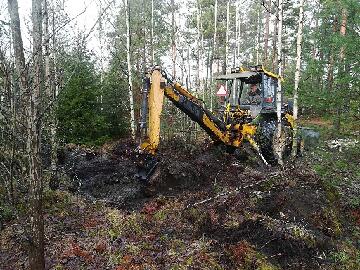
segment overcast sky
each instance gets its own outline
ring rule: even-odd
[[[69,16],[69,18],[73,18],[78,17],[73,21],[71,22],[71,26],[75,29],[77,29],[86,33],[91,29],[95,22],[98,17],[99,11],[99,6],[100,0],[65,0],[64,3],[65,3],[64,7],[65,11]],[[19,12],[20,19],[23,38],[25,47],[29,47],[27,46],[30,45],[28,32],[27,30],[31,24],[30,25],[31,13],[31,0],[18,0]],[[7,0],[0,0],[0,20],[8,21]],[[94,31],[89,38],[89,49],[96,49],[98,43],[94,37],[95,33]]]
[[[78,17],[76,21],[75,21],[80,29],[89,29],[96,19],[93,18],[97,18],[98,10],[98,6],[99,0],[65,0],[64,3],[65,3],[64,7],[66,12],[68,13],[70,18],[74,17],[82,12],[86,9],[85,13]],[[30,16],[31,8],[31,0],[18,0],[20,17],[22,21],[29,20]],[[0,0],[1,1],[7,1],[5,0]]]
[[[106,7],[110,0],[56,0],[60,2],[64,1],[64,10],[67,14],[69,18],[75,18],[69,25],[72,32],[76,34],[79,30],[85,33],[88,33],[94,25],[98,18],[101,9]],[[19,10],[23,40],[25,49],[29,51],[31,50],[30,45],[30,37],[29,33],[31,29],[31,10],[32,0],[18,0]],[[87,48],[95,52],[95,55],[99,56],[100,50],[97,27],[97,25],[87,39]],[[176,15],[177,25],[181,28],[185,27],[185,21],[183,15],[189,12],[189,7],[187,4],[188,0],[181,0],[183,1],[176,0],[180,5],[180,11]],[[0,0],[0,20],[9,21],[9,17],[7,7],[7,0]],[[168,68],[171,66],[171,59],[170,55],[163,56],[163,61]],[[106,48],[104,47],[103,56],[107,56]],[[113,9],[109,8],[106,13],[112,13]],[[115,0],[116,4],[122,3],[122,0]],[[178,67],[180,64],[180,59],[177,63]],[[100,9],[101,1],[103,3]],[[102,15],[106,17],[106,14]],[[106,59],[104,64],[106,65]]]

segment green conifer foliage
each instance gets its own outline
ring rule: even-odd
[[[78,52],[67,56],[63,64],[65,85],[59,95],[57,114],[59,125],[59,135],[65,143],[72,143],[93,145],[94,144],[100,144],[109,137],[109,124],[104,116],[101,112],[100,100],[99,99],[100,80],[95,72],[95,68],[88,54],[83,52]]]

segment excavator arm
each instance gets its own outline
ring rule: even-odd
[[[231,147],[236,148],[240,147],[244,139],[248,141],[253,148],[259,153],[265,163],[266,163],[259,150],[259,148],[254,139],[256,131],[256,126],[251,124],[227,124],[218,118],[205,108],[204,103],[193,95],[179,83],[174,81],[166,72],[154,67],[150,72],[145,79],[143,95],[142,114],[140,125],[143,130],[147,130],[145,139],[140,146],[141,151],[153,156],[156,154],[160,140],[160,122],[163,105],[164,96],[169,99],[172,103],[192,119],[200,125],[215,142],[219,142]],[[153,168],[147,168],[147,173],[142,173],[141,178],[146,179],[153,170]],[[156,164],[153,160],[151,163]]]

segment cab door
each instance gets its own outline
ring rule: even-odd
[[[262,102],[262,111],[265,112],[274,112],[276,107],[276,94],[277,86],[278,82],[277,79],[270,77],[263,73],[262,76],[262,91],[263,95]]]

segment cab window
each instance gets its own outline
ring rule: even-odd
[[[267,103],[274,103],[275,101],[275,95],[277,87],[277,80],[268,76],[264,75],[264,80],[263,78],[264,86],[264,102]]]
[[[260,103],[261,101],[261,84],[259,83],[244,83],[243,89],[240,101],[241,101],[241,104],[246,105],[256,103]]]

